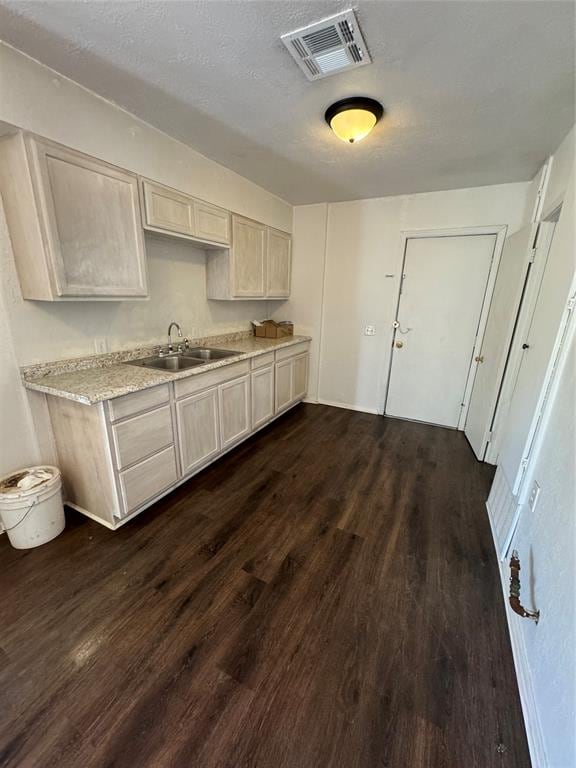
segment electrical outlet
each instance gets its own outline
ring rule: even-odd
[[[372,325],[366,325],[364,329],[364,335],[367,336],[374,336],[376,333],[376,327]]]
[[[528,506],[532,512],[535,510],[539,497],[541,489],[537,481],[534,481],[530,493],[528,500]]]
[[[106,338],[95,338],[94,341],[94,349],[97,354],[104,354],[108,351],[107,342]]]

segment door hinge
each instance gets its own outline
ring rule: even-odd
[[[567,304],[567,308],[569,311],[573,310],[576,305],[576,296],[574,296],[569,299]]]
[[[528,263],[534,263],[535,261],[535,259],[537,248],[533,247],[531,250],[529,258]]]
[[[491,430],[489,431],[488,432],[486,438],[486,443],[490,443],[492,439],[493,435],[493,431]]]

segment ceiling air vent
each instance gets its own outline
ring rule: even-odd
[[[281,36],[283,42],[308,79],[314,80],[371,63],[371,59],[358,24],[353,10],[347,10],[316,23]]]

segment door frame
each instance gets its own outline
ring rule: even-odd
[[[463,400],[463,405],[456,430],[463,431],[468,411],[477,365],[474,358],[479,355],[483,340],[496,279],[507,231],[507,225],[493,225],[491,226],[481,226],[429,229],[402,230],[400,234],[400,248],[398,262],[400,266],[400,275],[397,286],[393,320],[388,334],[389,350],[388,368],[385,382],[383,404],[383,412],[385,416],[392,370],[393,351],[396,335],[395,324],[399,311],[408,241],[412,239],[492,235],[496,237],[478,325],[477,334],[471,356]]]

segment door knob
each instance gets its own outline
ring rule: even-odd
[[[401,341],[396,341],[395,346],[398,348],[402,348],[403,346],[403,342]]]

